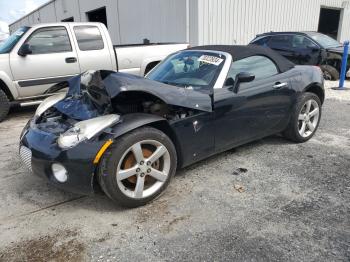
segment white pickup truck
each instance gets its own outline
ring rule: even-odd
[[[39,104],[45,96],[45,91],[51,86],[59,82],[64,81],[75,75],[90,69],[97,70],[103,69],[119,71],[143,76],[168,55],[174,52],[188,48],[187,44],[168,43],[113,46],[107,29],[102,23],[51,23],[49,24],[40,24],[30,27],[21,27],[8,38],[5,42],[0,45],[0,122],[6,117],[12,104],[28,105]]]

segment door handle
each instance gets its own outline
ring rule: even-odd
[[[73,57],[69,57],[65,59],[65,62],[68,63],[73,63],[77,62],[77,58]]]
[[[272,87],[275,89],[280,89],[286,87],[288,87],[288,84],[286,82],[280,83],[282,82],[278,82]]]

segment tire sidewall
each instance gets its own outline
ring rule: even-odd
[[[3,90],[1,88],[0,91],[0,122],[4,120],[8,114],[10,109],[10,102],[7,96]]]
[[[135,130],[121,137],[117,138],[114,144],[105,154],[101,162],[101,165],[99,169],[99,180],[102,188],[108,196],[122,206],[131,207],[135,207],[144,205],[158,197],[167,187],[169,184],[176,171],[177,163],[177,156],[175,147],[169,137],[157,129],[148,127],[144,127]],[[123,156],[126,150],[136,143],[143,140],[156,140],[163,144],[167,149],[169,153],[171,162],[169,174],[167,179],[157,192],[147,198],[137,199],[131,198],[124,194],[118,185],[116,175],[117,168],[120,160]]]
[[[293,128],[294,128],[293,132],[295,133],[296,137],[299,142],[305,142],[312,138],[315,134],[319,126],[322,114],[322,104],[318,96],[312,93],[306,92],[301,95],[296,105],[295,109],[293,113],[293,116],[291,120],[293,121]],[[316,126],[314,131],[310,136],[306,137],[301,136],[299,133],[299,122],[298,118],[302,108],[305,105],[306,101],[310,100],[311,99],[312,99],[316,101],[319,107],[319,118]]]
[[[323,72],[324,71],[325,71],[329,73],[332,79],[328,79],[331,80],[338,80],[340,76],[340,75],[337,69],[332,66],[328,65],[323,65],[325,66],[321,66]]]

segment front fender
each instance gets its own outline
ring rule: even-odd
[[[131,113],[133,114],[128,114],[121,116],[121,118],[119,122],[112,127],[112,132],[111,132],[114,138],[120,137],[121,136],[129,132],[138,128],[149,124],[163,121],[167,121],[167,120],[159,116],[150,114],[140,113]]]
[[[14,83],[11,79],[4,71],[0,71],[0,80],[6,85],[8,90],[11,94],[14,100],[16,100],[19,96],[18,91]]]

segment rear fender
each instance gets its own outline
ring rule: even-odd
[[[322,104],[323,104],[325,97],[325,92],[323,86],[319,83],[315,82],[310,84],[304,88],[303,93],[306,92],[310,92],[315,94],[319,97]]]

